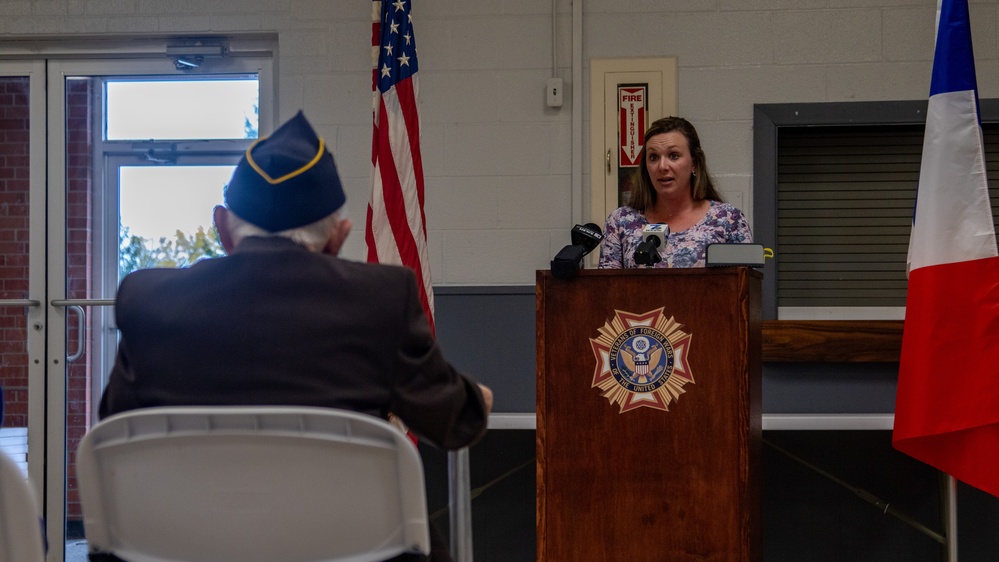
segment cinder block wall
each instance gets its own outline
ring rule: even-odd
[[[428,221],[433,280],[436,285],[533,284],[534,275],[567,240],[572,220],[571,172],[578,169],[589,200],[588,63],[590,58],[678,56],[680,112],[698,127],[713,170],[726,197],[752,215],[752,104],[925,99],[928,93],[936,4],[933,0],[824,0],[804,3],[793,0],[588,0],[582,3],[583,76],[571,76],[571,0],[555,0],[557,74],[566,81],[565,105],[557,110],[545,106],[544,84],[552,74],[552,3],[539,0],[415,0],[414,21],[419,52]],[[6,0],[0,3],[0,41],[46,37],[230,34],[272,32],[278,37],[276,67],[279,120],[302,107],[332,144],[349,191],[349,208],[357,226],[344,255],[361,260],[370,160],[371,3],[363,0]],[[970,0],[980,93],[983,98],[999,96],[999,1]],[[583,130],[573,131],[571,90],[583,87]],[[582,135],[583,161],[572,162],[572,135]]]

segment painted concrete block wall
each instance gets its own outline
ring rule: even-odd
[[[752,108],[755,103],[833,102],[925,99],[928,92],[936,1],[930,0],[582,0],[582,77],[571,76],[572,0],[557,0],[556,73],[565,80],[565,105],[557,110],[545,106],[544,84],[552,74],[552,3],[541,0],[417,0],[413,15],[419,49],[427,212],[433,281],[437,285],[533,284],[534,275],[567,242],[572,220],[572,170],[582,174],[584,206],[589,198],[589,59],[594,58],[677,56],[679,64],[679,112],[699,128],[712,170],[725,196],[752,216]],[[361,0],[5,0],[0,3],[0,42],[31,38],[268,33],[277,35],[276,77],[279,120],[303,108],[332,146],[346,183],[355,232],[344,249],[348,258],[363,259],[363,223],[368,192],[370,152],[370,1]],[[970,0],[981,97],[999,97],[999,0]],[[583,88],[583,130],[572,130],[572,88]],[[582,135],[582,161],[572,162],[572,135]]]

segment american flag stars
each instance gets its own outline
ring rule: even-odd
[[[383,10],[381,22],[380,39],[381,48],[377,67],[379,71],[378,90],[384,92],[400,81],[406,79],[417,72],[417,64],[416,49],[412,31],[411,0],[396,0],[390,4],[390,9]]]

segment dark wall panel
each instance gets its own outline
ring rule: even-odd
[[[535,291],[533,286],[511,286],[507,287],[435,287],[435,318],[438,340],[446,357],[458,368],[494,390],[495,412],[534,413],[536,392]]]

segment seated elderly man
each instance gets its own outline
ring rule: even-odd
[[[203,260],[188,268],[140,270],[129,275],[121,282],[116,301],[116,316],[121,335],[116,361],[100,405],[100,417],[137,408],[172,405],[296,405],[341,408],[381,417],[398,416],[416,435],[441,448],[456,449],[472,444],[483,435],[492,402],[492,391],[452,368],[439,350],[419,301],[415,274],[403,267],[353,262],[337,257],[352,224],[342,213],[346,198],[332,157],[301,111],[267,138],[254,143],[239,163],[225,191],[225,205],[214,208],[214,220],[227,257]],[[432,560],[450,560],[447,548],[432,529]]]

